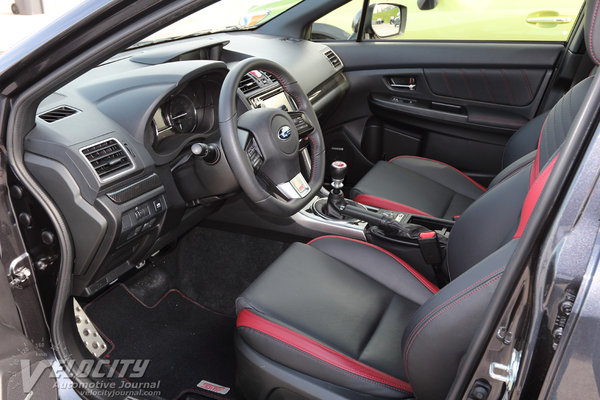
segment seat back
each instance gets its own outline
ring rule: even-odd
[[[533,161],[492,187],[469,207],[455,224],[449,241],[446,265],[450,278],[454,279],[507,243],[513,238],[519,226],[522,208],[527,194],[540,173],[555,156],[566,137],[570,127],[589,89],[593,78],[587,78],[571,89],[555,106],[545,118],[538,140],[538,147]]]
[[[501,277],[520,240],[523,231],[556,161],[571,124],[583,103],[593,78],[588,78],[571,89],[551,110],[544,122],[534,161],[489,190],[469,207],[455,225],[449,242],[446,263],[451,282],[423,305],[413,316],[404,333],[403,340],[403,360],[406,372],[414,392],[418,398],[437,399],[444,398],[452,383],[459,365],[486,312],[487,307]]]

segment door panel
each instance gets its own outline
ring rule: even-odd
[[[455,42],[422,43],[404,42],[387,43],[376,42],[337,42],[328,44],[342,59],[350,87],[349,92],[336,112],[325,124],[337,151],[330,151],[330,157],[345,157],[350,166],[350,184],[370,168],[371,163],[399,155],[417,155],[442,161],[462,170],[485,185],[501,170],[501,160],[505,144],[513,133],[535,116],[564,46],[556,44],[459,43]],[[340,142],[345,139],[347,144],[343,154],[338,151],[344,147]],[[356,129],[359,120],[363,129]],[[345,129],[351,122],[353,129]]]
[[[517,106],[526,106],[533,101],[547,72],[543,69],[493,69],[489,68],[463,69],[432,68],[423,70],[427,85],[435,95],[490,103]]]

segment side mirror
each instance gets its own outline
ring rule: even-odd
[[[374,3],[369,5],[366,15],[365,38],[370,39],[388,38],[403,34],[405,29],[406,24],[407,8],[401,5],[392,3]]]

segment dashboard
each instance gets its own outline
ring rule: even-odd
[[[93,296],[132,268],[141,267],[148,256],[170,243],[220,207],[227,199],[240,193],[239,186],[221,150],[218,114],[221,87],[230,67],[247,57],[259,57],[275,61],[290,71],[307,94],[318,116],[323,119],[349,88],[340,59],[330,61],[336,55],[325,45],[306,41],[244,32],[233,32],[186,39],[122,52],[79,77],[45,99],[38,107],[35,127],[25,137],[25,162],[28,169],[57,203],[68,224],[75,251],[73,296]],[[298,106],[274,76],[264,71],[251,71],[243,77],[238,88],[237,102],[238,116],[248,110],[262,107],[279,108],[293,114]],[[190,149],[195,144],[210,147],[214,157],[201,159],[194,156]],[[307,153],[306,144],[301,142],[301,149]]]

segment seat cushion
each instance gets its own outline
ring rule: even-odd
[[[369,395],[393,398],[411,397],[411,389],[404,370],[401,346],[403,333],[410,318],[438,289],[399,258],[373,245],[350,239],[334,237],[322,237],[308,245],[295,243],[237,299],[239,337],[254,350],[266,357],[288,368],[344,388]]]
[[[458,170],[442,162],[413,156],[401,156],[393,159],[389,162],[380,161],[365,175],[351,191],[351,197],[358,202],[397,211],[448,219],[461,214],[473,201],[485,193],[486,189]]]

